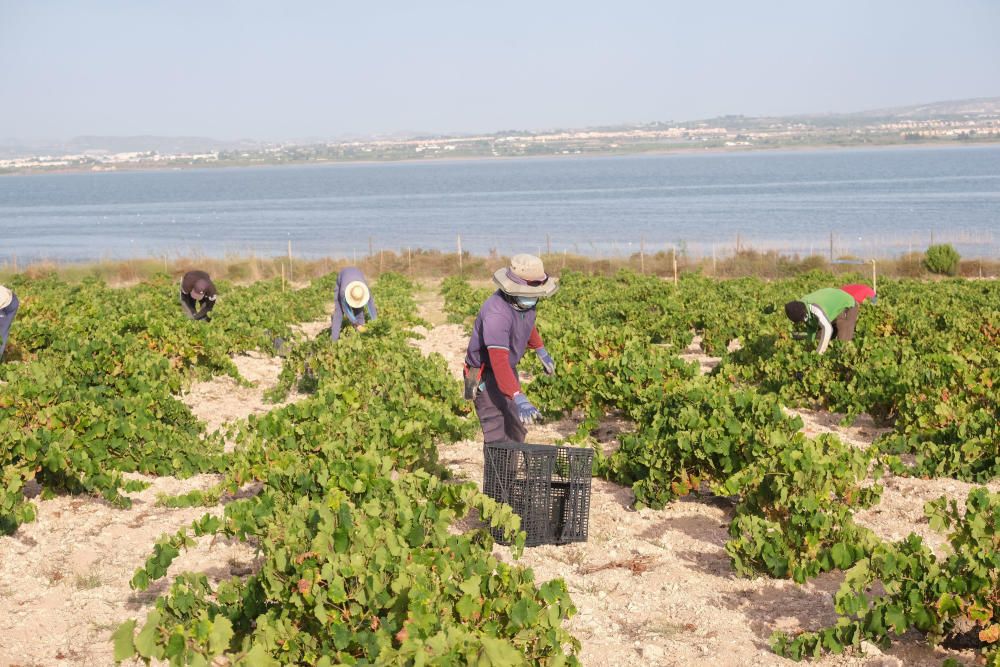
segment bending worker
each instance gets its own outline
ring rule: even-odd
[[[2,360],[6,345],[8,341],[9,332],[16,313],[19,307],[19,301],[16,295],[9,289],[4,286],[0,285],[0,360]]]
[[[853,339],[858,317],[860,304],[852,294],[842,289],[832,288],[822,288],[804,296],[799,300],[786,303],[785,308],[786,316],[793,322],[806,324],[807,333],[818,336],[817,354],[823,354],[833,336],[842,341],[849,341]]]
[[[337,297],[331,320],[331,337],[334,342],[338,341],[345,317],[355,329],[363,332],[366,320],[375,321],[377,317],[377,309],[369,287],[361,270],[355,267],[345,267],[338,275],[336,286]]]
[[[498,270],[492,279],[500,288],[484,302],[476,318],[465,361],[466,398],[472,398],[483,430],[485,443],[506,442],[525,442],[526,426],[542,416],[539,411],[522,392],[516,368],[527,349],[534,349],[547,374],[555,373],[555,364],[545,348],[535,325],[537,300],[554,295],[558,288],[558,282],[546,274],[541,259],[531,255],[520,254],[513,257],[509,266]]]
[[[208,273],[196,270],[187,272],[182,278],[180,286],[180,301],[184,312],[188,319],[210,321],[209,313],[215,306],[217,295],[217,290]]]

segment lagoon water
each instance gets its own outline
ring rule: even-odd
[[[290,239],[297,256],[360,256],[368,252],[370,238],[375,250],[415,248],[453,250],[460,234],[464,249],[476,253],[546,250],[604,256],[637,252],[643,240],[648,253],[675,247],[699,255],[731,253],[738,237],[743,245],[792,253],[828,253],[831,232],[836,255],[883,256],[924,249],[932,240],[952,242],[964,256],[1000,257],[1000,146],[976,146],[725,153],[352,164],[107,173],[52,174],[0,177],[0,261],[117,259],[144,256],[241,253],[284,254]]]

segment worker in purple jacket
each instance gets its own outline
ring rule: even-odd
[[[338,275],[336,286],[337,295],[331,322],[331,337],[334,342],[338,341],[345,318],[358,332],[363,332],[366,321],[375,321],[377,317],[377,309],[369,287],[361,270],[356,267],[345,267]]]
[[[494,281],[500,288],[484,302],[476,318],[465,361],[466,398],[472,399],[483,430],[485,443],[508,442],[525,442],[526,426],[540,418],[540,412],[522,392],[516,368],[527,349],[533,349],[547,374],[555,373],[555,362],[546,350],[536,327],[536,306],[539,299],[551,296],[558,290],[558,282],[546,274],[540,258],[522,253],[513,257],[509,266],[498,270],[494,275]]]
[[[2,360],[3,355],[8,339],[10,329],[19,306],[19,301],[16,295],[9,289],[0,284],[0,360]]]

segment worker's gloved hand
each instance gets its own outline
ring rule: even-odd
[[[359,333],[363,333],[366,331],[366,327],[364,324],[360,324],[355,326],[356,331]]]
[[[541,419],[541,413],[527,398],[524,394],[520,393],[514,395],[514,401],[518,411],[518,416],[523,424],[531,424]]]
[[[535,350],[537,357],[543,366],[544,370],[547,375],[554,375],[555,371],[555,363],[551,356],[544,347],[542,347]]]

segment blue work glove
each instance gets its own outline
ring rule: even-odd
[[[554,375],[555,371],[555,363],[551,356],[543,346],[535,350],[537,357],[543,366],[544,372],[548,375]]]
[[[516,393],[513,399],[517,408],[519,418],[523,424],[531,424],[541,419],[541,413],[536,407],[532,405],[525,395],[521,393]]]

